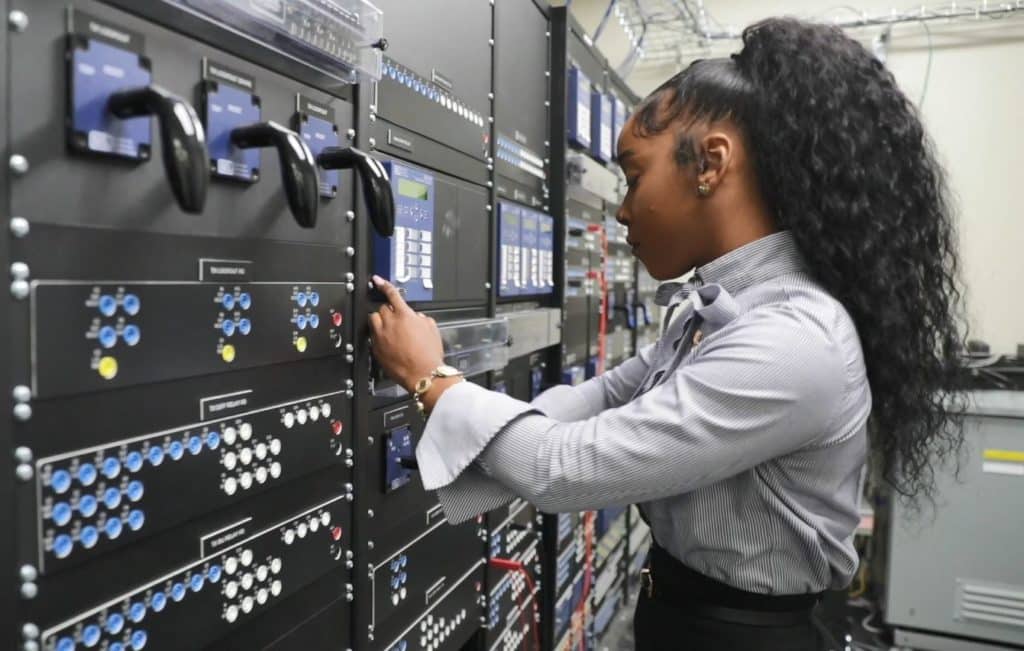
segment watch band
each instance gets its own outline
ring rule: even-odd
[[[425,406],[421,398],[432,388],[434,379],[439,378],[463,377],[463,373],[452,367],[442,364],[431,371],[430,375],[420,379],[414,387],[414,400],[420,414],[425,418],[427,415]]]

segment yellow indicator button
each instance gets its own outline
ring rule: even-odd
[[[100,358],[97,370],[101,377],[106,380],[111,380],[118,374],[118,363],[115,357],[109,356]]]
[[[308,344],[307,339],[303,336],[301,336],[296,339],[295,344],[296,349],[301,353],[306,351]]]
[[[228,344],[223,346],[221,352],[221,356],[224,361],[228,363],[232,362],[236,356],[236,351],[234,345]]]

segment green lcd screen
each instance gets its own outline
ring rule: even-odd
[[[404,178],[398,178],[398,189],[399,195],[419,200],[428,200],[428,195],[429,187],[425,184],[414,181]]]

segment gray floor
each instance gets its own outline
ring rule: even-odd
[[[635,596],[621,607],[607,630],[598,645],[599,651],[634,651],[635,643],[632,630],[632,626],[635,603]]]

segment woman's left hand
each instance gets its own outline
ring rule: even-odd
[[[429,376],[443,361],[443,346],[441,336],[434,319],[412,310],[395,287],[389,282],[375,275],[373,281],[378,290],[386,297],[388,302],[381,305],[378,311],[370,315],[371,342],[373,355],[389,376],[411,393],[419,380]]]

